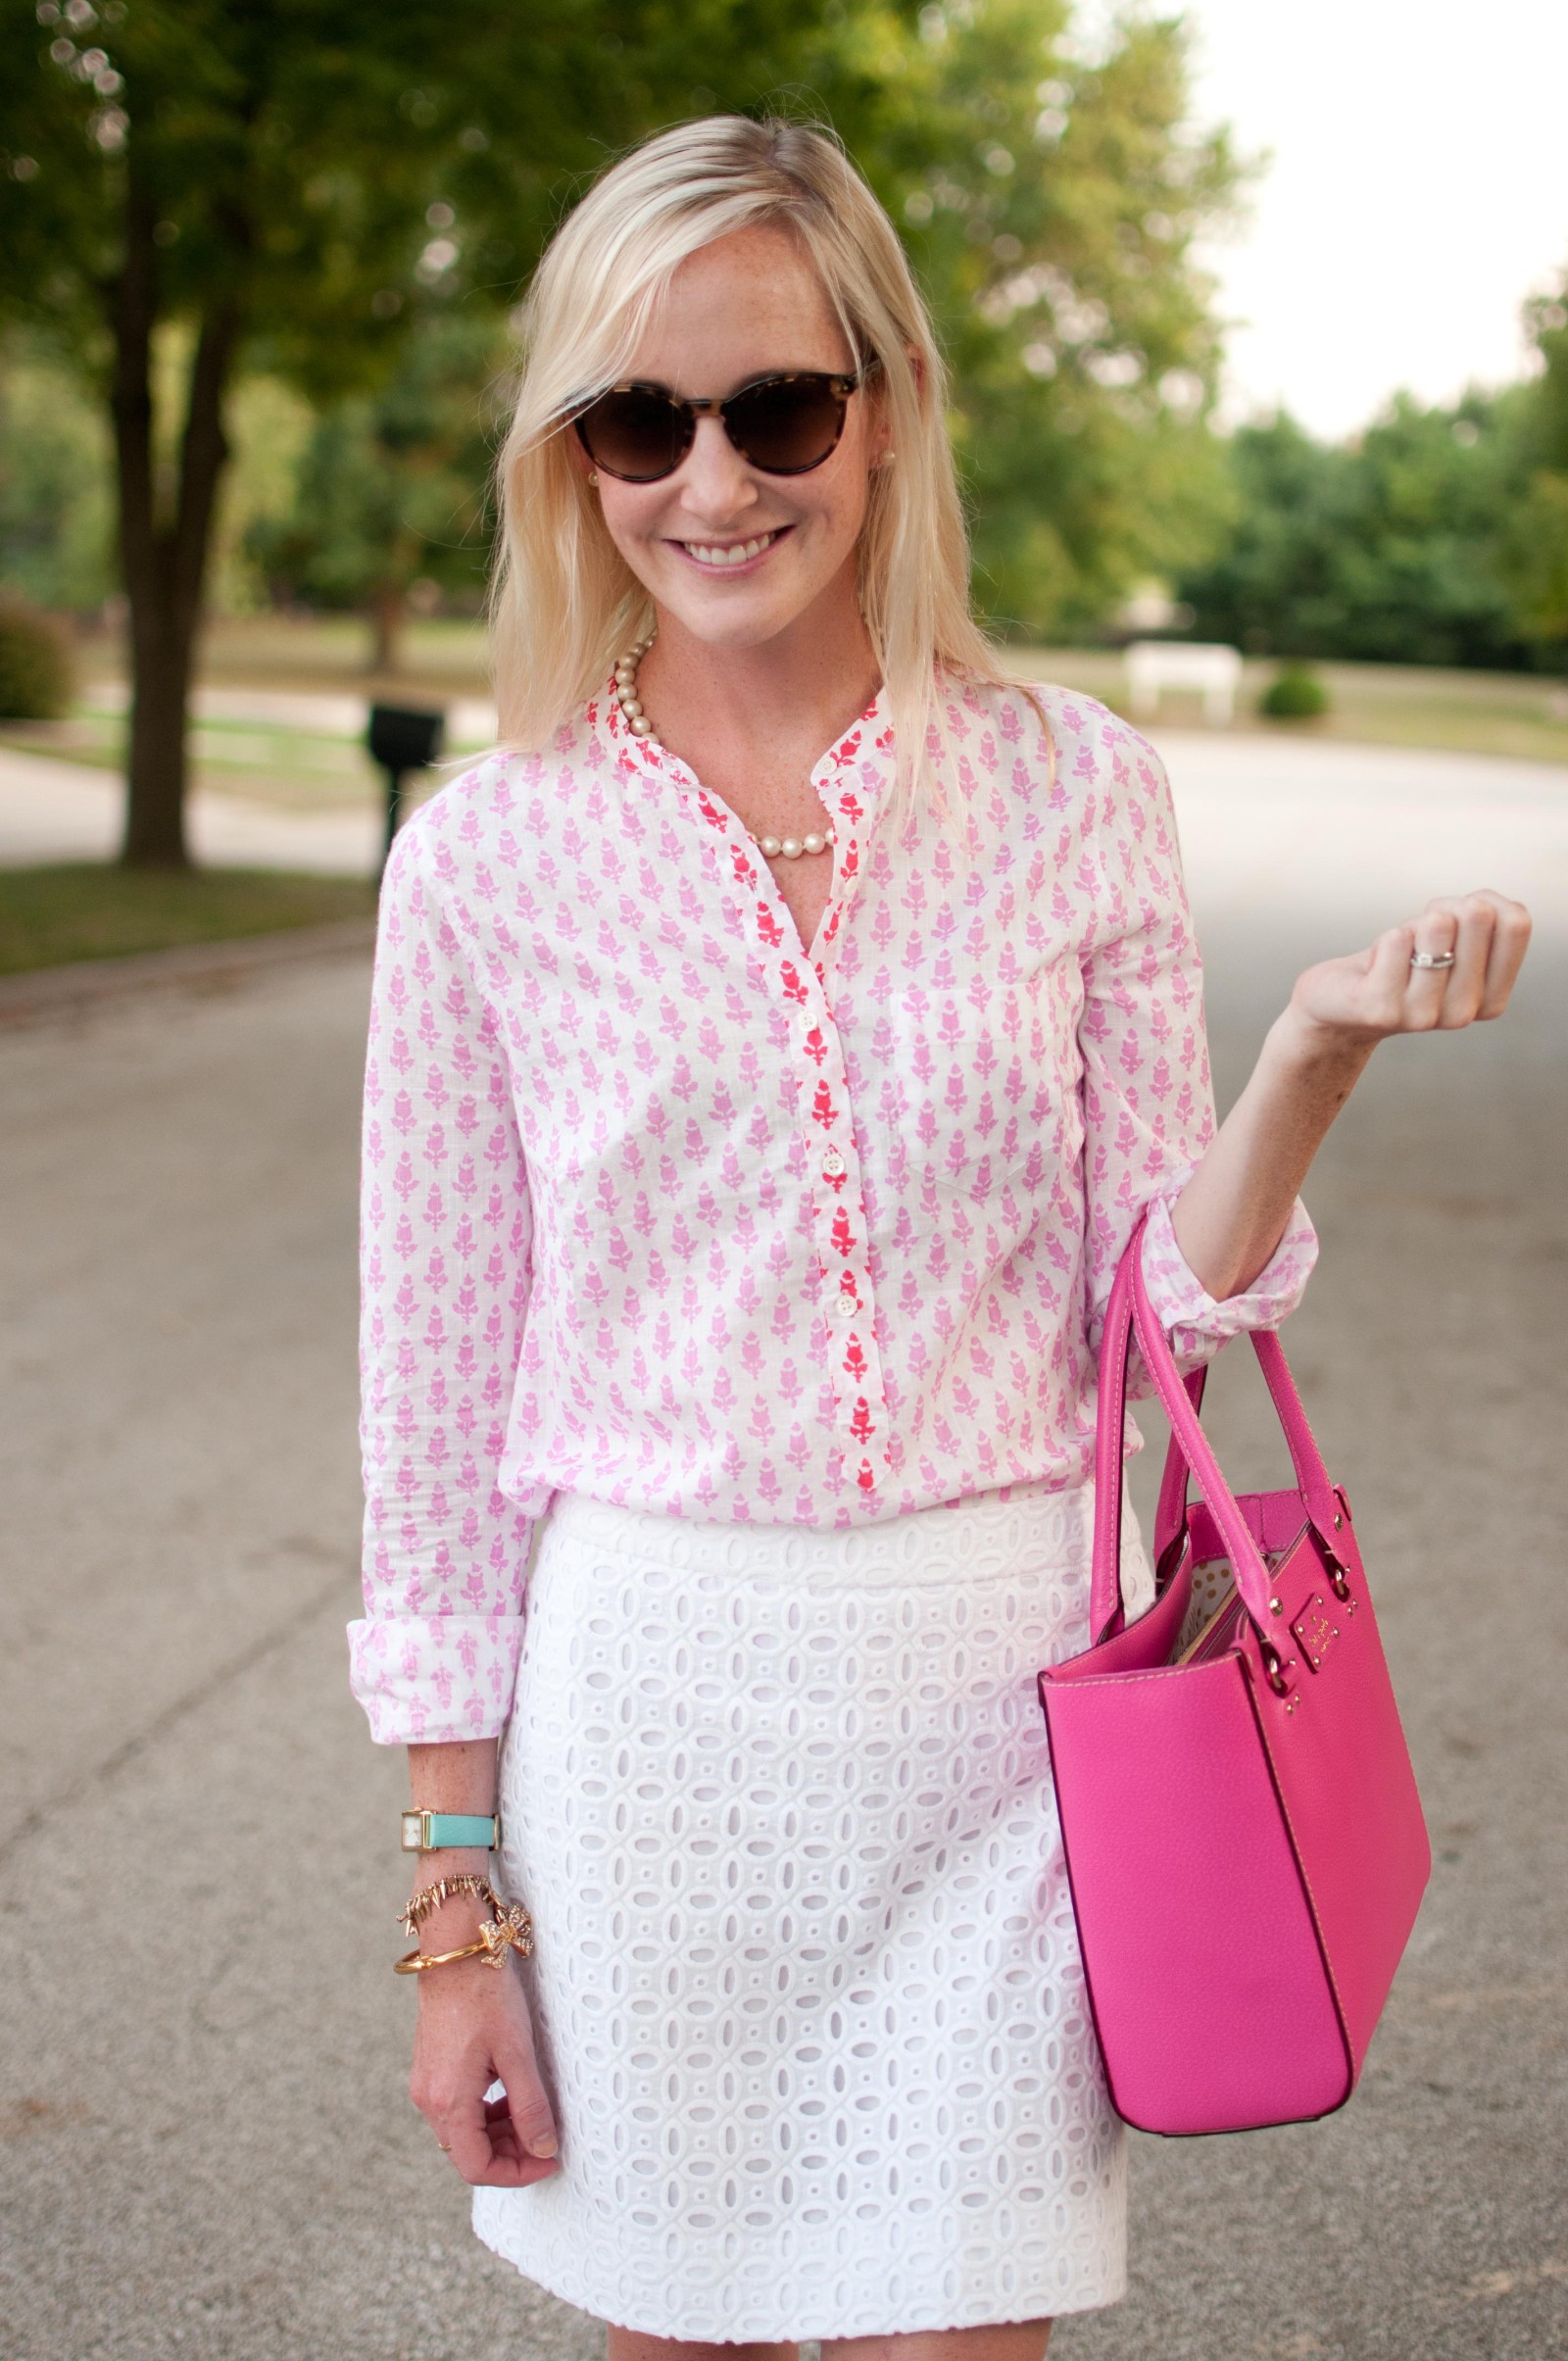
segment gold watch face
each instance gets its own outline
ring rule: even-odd
[[[421,1849],[423,1815],[420,1811],[405,1811],[401,1819],[401,1849],[417,1851]]]

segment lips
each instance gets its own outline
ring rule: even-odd
[[[682,540],[676,545],[693,561],[713,570],[726,570],[740,567],[764,554],[790,528],[784,526],[732,544],[706,544]]]

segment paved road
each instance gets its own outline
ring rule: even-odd
[[[190,798],[188,829],[193,856],[213,865],[286,867],[333,874],[369,875],[378,860],[384,821],[368,795],[360,807],[337,807],[308,813],[283,812],[252,799],[199,792]],[[48,757],[0,749],[0,865],[16,866],[61,861],[109,860],[116,854],[122,830],[123,785],[115,774]]]
[[[1238,731],[1158,733],[1180,797],[1190,868],[1200,881],[1209,923],[1258,906],[1277,909],[1283,883],[1294,909],[1342,910],[1371,925],[1402,892],[1436,890],[1481,856],[1492,862],[1491,881],[1519,892],[1527,883],[1553,906],[1568,906],[1568,766],[1294,739]],[[191,797],[190,833],[195,857],[206,862],[282,866],[354,874],[372,873],[381,852],[380,804],[290,812],[234,794],[212,792]],[[0,864],[111,857],[120,841],[123,790],[116,776],[84,765],[0,748]],[[199,709],[264,722],[319,713],[322,724],[350,699],[198,691]],[[470,732],[493,715],[476,702],[453,709]]]
[[[5,1500],[8,1969],[0,2065],[0,2351],[8,2361],[416,2361],[493,2352],[568,2361],[599,2352],[592,2325],[527,2288],[467,2237],[463,2199],[401,2093],[411,1995],[388,1975],[401,1872],[387,1844],[401,1765],[369,1746],[344,1689],[343,1624],[356,1603],[351,1267],[355,1104],[367,978],[340,963],[137,1006],[0,1040],[0,1256],[6,1300],[0,1495]],[[1475,869],[1537,891],[1546,922],[1526,990],[1506,1027],[1386,1050],[1325,1155],[1312,1193],[1325,1258],[1291,1347],[1331,1458],[1352,1487],[1438,1846],[1434,1889],[1356,2103],[1329,2125],[1226,2141],[1136,2144],[1135,2287],[1127,2305],[1060,2332],[1068,2361],[1555,2361],[1568,2346],[1568,1869],[1562,1520],[1568,1266],[1564,811],[1535,773],[1478,774],[1415,803],[1403,758],[1361,757],[1355,777],[1240,762],[1183,784],[1183,826],[1206,941],[1222,1091],[1309,946],[1352,940],[1363,917]],[[1219,1416],[1239,1466],[1267,1435],[1241,1364],[1221,1372]]]
[[[198,792],[190,798],[189,834],[195,859],[212,864],[280,866],[358,875],[372,874],[380,855],[383,820],[377,776],[367,767],[361,791],[340,802],[341,781],[318,812],[282,811],[259,798],[228,792]],[[123,823],[123,783],[118,775],[83,763],[0,747],[0,865],[113,857]],[[297,730],[360,742],[366,726],[367,701],[358,696],[201,687],[191,699],[194,720],[253,722],[264,730]],[[458,751],[487,746],[496,735],[495,708],[487,702],[460,698],[446,705],[447,746]],[[126,701],[124,690],[101,693],[95,703],[115,711]]]

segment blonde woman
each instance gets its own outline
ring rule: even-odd
[[[517,412],[500,466],[505,539],[494,640],[505,749],[445,789],[398,839],[382,901],[366,1127],[367,1618],[353,1627],[355,1683],[378,1741],[410,1746],[418,2005],[413,2097],[474,2197],[478,2236],[536,2282],[608,2322],[612,2360],[726,2351],[1037,2360],[1055,2315],[1112,2302],[1124,2288],[1124,2159],[1088,2015],[1033,1678],[1085,1641],[1097,1334],[1116,1258],[1146,1207],[1150,1281],[1180,1350],[1195,1361],[1298,1302],[1315,1251],[1297,1186],[1378,1038],[1500,1014],[1528,933],[1516,905],[1469,894],[1302,976],[1226,1124],[1214,1132],[1195,951],[1163,771],[1142,740],[1087,698],[1014,684],[970,618],[940,357],[891,223],[828,134],[726,118],[665,132],[609,171],[563,225],[533,281]],[[1135,1540],[1125,1577],[1135,1609],[1152,1582]]]

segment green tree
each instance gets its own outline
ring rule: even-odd
[[[1402,393],[1365,433],[1344,446],[1318,443],[1286,415],[1237,430],[1228,445],[1235,517],[1224,547],[1209,563],[1181,576],[1178,593],[1194,610],[1197,635],[1230,640],[1251,652],[1413,664],[1504,666],[1530,662],[1530,652],[1506,575],[1505,545],[1523,486],[1528,388],[1510,388],[1498,394],[1472,392],[1457,405],[1426,407]]]
[[[292,507],[285,515],[257,520],[247,537],[247,549],[274,592],[319,608],[363,611],[373,624],[371,668],[394,671],[412,585],[427,579],[476,606],[488,571],[491,521],[484,502],[491,455],[483,396],[487,384],[498,385],[508,358],[504,324],[490,310],[437,306],[427,311],[404,346],[394,372],[375,391],[348,396],[321,413],[299,465]]]
[[[8,172],[0,184],[0,302],[34,320],[92,373],[107,400],[115,433],[119,551],[129,603],[133,682],[125,858],[132,862],[184,864],[185,709],[226,444],[226,403],[246,341],[273,322],[297,351],[342,349],[344,316],[365,309],[365,283],[404,264],[411,213],[433,169],[432,142],[399,111],[416,67],[418,25],[434,35],[434,12],[419,8],[228,6],[221,0],[67,0],[5,1],[0,18],[0,138]],[[176,418],[159,417],[154,398],[161,357],[179,328],[189,346]]]
[[[1194,260],[1194,241],[1234,208],[1241,172],[1225,134],[1193,132],[1187,33],[1179,21],[1119,20],[1092,58],[1075,46],[1070,9],[1059,0],[956,0],[922,8],[884,88],[862,158],[900,223],[933,301],[956,378],[954,429],[974,512],[977,600],[996,623],[1039,635],[1096,625],[1142,576],[1169,574],[1207,551],[1224,511],[1224,468],[1206,427],[1221,349],[1209,281]]]
[[[15,330],[0,340],[0,583],[46,608],[80,614],[99,608],[115,586],[110,441],[105,420],[75,375],[26,331]]]
[[[1191,139],[1181,28],[1130,18],[1092,60],[1072,50],[1065,0],[554,0],[471,17],[405,0],[0,0],[0,313],[30,320],[98,383],[115,422],[120,555],[129,597],[134,686],[125,858],[183,862],[184,718],[237,371],[251,367],[326,404],[358,396],[372,408],[337,416],[340,458],[389,449],[373,404],[437,293],[510,302],[564,203],[607,154],[666,119],[715,108],[777,104],[831,117],[906,228],[958,369],[954,425],[977,510],[980,597],[995,618],[1038,631],[1093,619],[1133,580],[1200,548],[1219,490],[1203,420],[1212,390],[1217,339],[1191,242],[1228,201],[1235,171],[1223,139]],[[460,458],[439,403],[424,411],[431,457],[407,437],[399,461],[410,531],[431,540],[414,513]],[[187,354],[175,402],[154,401],[174,354]],[[388,535],[361,504],[361,541]]]
[[[233,380],[246,360],[322,398],[370,381],[395,357],[421,283],[466,280],[508,293],[527,269],[566,177],[667,116],[716,104],[749,104],[823,61],[821,20],[833,0],[696,0],[676,17],[659,0],[532,0],[527,10],[459,12],[420,0],[0,0],[0,314],[33,321],[94,377],[115,423],[119,553],[129,602],[133,689],[124,859],[133,863],[184,865],[185,715],[226,445],[225,415]],[[174,415],[158,415],[154,378],[172,330],[184,331],[190,353]],[[448,233],[430,236],[430,208],[450,215]],[[841,74],[837,87],[853,113],[857,80]]]
[[[1544,662],[1560,666],[1568,660],[1568,275],[1565,271],[1559,290],[1532,300],[1526,311],[1527,325],[1540,363],[1540,374],[1528,386],[1524,424],[1527,481],[1504,539],[1503,569],[1522,628],[1536,642]]]

